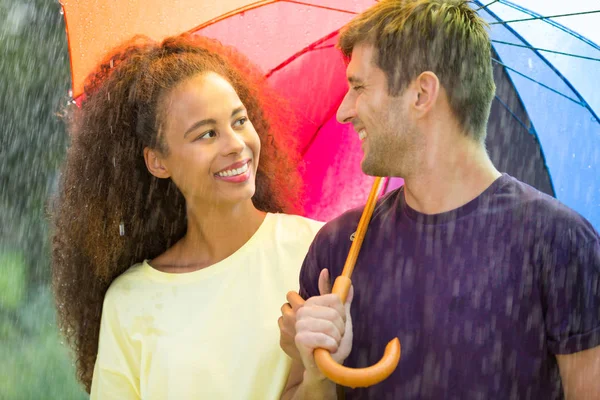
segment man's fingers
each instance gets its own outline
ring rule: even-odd
[[[306,309],[311,309],[315,307],[324,307],[332,309],[336,312],[340,314],[344,321],[346,317],[346,311],[344,305],[342,305],[341,301],[338,295],[334,294],[328,294],[321,296],[316,296],[308,299],[303,307],[297,311],[297,314],[301,312],[306,312]]]
[[[335,321],[321,319],[309,318],[304,319],[300,320],[296,323],[296,332],[311,332],[322,333],[333,338],[338,342],[342,339],[342,337],[345,327],[340,318]]]
[[[332,285],[331,285],[329,272],[327,269],[323,269],[320,274],[319,277],[318,283],[319,291],[321,295],[329,294],[331,293]]]
[[[354,288],[352,284],[351,286],[347,296],[345,305],[349,307],[351,304],[353,300],[354,294]]]
[[[308,331],[303,332],[299,332],[295,338],[295,342],[299,350],[302,349],[307,349],[303,351],[311,352],[318,348],[322,348],[327,350],[333,353],[337,351],[338,347],[338,342],[333,338],[325,334],[316,332]]]

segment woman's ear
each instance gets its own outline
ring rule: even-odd
[[[170,173],[168,169],[164,163],[162,158],[157,150],[146,147],[144,149],[144,157],[147,168],[150,173],[156,177],[165,179],[171,177]]]

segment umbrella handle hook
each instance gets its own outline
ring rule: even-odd
[[[326,349],[315,349],[314,354],[316,363],[322,373],[335,383],[352,388],[359,387],[367,387],[379,383],[391,375],[397,367],[401,353],[401,346],[398,338],[394,338],[387,345],[380,361],[370,367],[353,369],[339,364],[334,360]],[[341,275],[336,278],[331,292],[337,294],[344,304],[352,283],[350,278],[366,233],[368,225],[375,207],[381,183],[381,178],[377,177],[374,182],[358,226],[357,230]]]
[[[345,386],[353,388],[360,387],[368,387],[377,384],[389,377],[394,371],[398,365],[401,353],[401,348],[399,338],[395,338],[387,344],[382,358],[374,365],[364,368],[349,368],[339,364],[335,361],[327,350],[319,348],[314,350],[314,355],[315,361],[320,370],[327,378],[336,383]],[[332,291],[332,293],[340,295],[344,302],[351,285],[351,280],[344,276],[339,276],[335,281]]]

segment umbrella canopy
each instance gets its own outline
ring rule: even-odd
[[[496,82],[498,88],[488,128],[488,146],[493,160],[499,168],[552,195],[587,218],[598,230],[600,223],[600,46],[579,34],[557,23],[554,19],[586,18],[598,20],[598,9],[576,9],[563,1],[561,9],[541,10],[545,16],[571,14],[585,11],[589,13],[549,19],[511,2],[490,0],[479,13],[490,24]],[[581,26],[585,26],[585,19],[580,19]]]
[[[335,112],[347,89],[344,63],[335,45],[339,29],[355,15],[373,4],[376,0],[269,0],[259,1],[237,0],[202,1],[192,0],[131,0],[124,2],[101,0],[62,0],[67,26],[75,98],[82,93],[83,81],[107,52],[135,34],[144,34],[156,40],[183,32],[196,32],[236,47],[263,69],[273,86],[290,101],[298,116],[299,125],[291,134],[296,135],[306,166],[303,177],[306,184],[306,216],[326,220],[366,201],[372,180],[360,171],[362,154],[358,137],[351,127],[335,122]],[[492,159],[498,168],[556,197],[588,218],[596,227],[600,226],[600,100],[598,93],[599,69],[600,47],[548,19],[530,19],[539,16],[512,3],[502,0],[488,5],[472,3],[490,24],[494,48],[494,74],[498,89],[488,127],[488,146]],[[543,47],[592,58],[587,59],[555,54],[534,49]],[[387,183],[387,191],[399,186],[403,181],[397,177]],[[530,21],[505,22],[526,18]]]

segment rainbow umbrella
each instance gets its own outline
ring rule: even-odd
[[[199,33],[236,47],[263,69],[271,84],[290,101],[298,116],[299,125],[294,132],[306,165],[303,177],[306,186],[305,215],[327,221],[348,209],[365,203],[373,179],[360,171],[361,152],[359,139],[350,126],[337,123],[335,119],[336,110],[347,89],[344,61],[335,46],[339,29],[355,15],[377,1],[373,0],[265,0],[261,1],[235,0],[200,1],[196,0],[133,0],[123,1],[93,0],[62,0],[68,35],[74,98],[81,94],[84,79],[110,49],[137,34],[143,34],[157,40],[184,32]],[[549,18],[545,18],[506,0],[496,0],[485,3],[476,1],[471,4],[491,26],[495,78],[498,89],[488,127],[488,147],[493,161],[500,169],[557,198],[582,214],[596,226],[600,226],[600,106],[598,100],[600,73],[600,47]],[[398,187],[403,180],[397,178],[384,181],[385,192]]]
[[[347,89],[344,60],[334,47],[339,29],[357,13],[372,4],[374,0],[277,1],[220,0],[216,1],[180,0],[167,1],[149,0],[109,1],[105,0],[62,0],[66,23],[71,61],[73,95],[76,99],[83,91],[83,81],[108,51],[136,34],[143,34],[157,40],[184,32],[191,32],[218,39],[222,43],[235,46],[263,70],[274,88],[289,100],[297,115],[298,126],[294,133],[306,166],[303,172],[305,187],[305,214],[316,219],[328,220],[366,201],[373,179],[363,174],[359,167],[362,154],[358,137],[349,126],[342,126],[335,121],[336,110]]]

